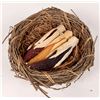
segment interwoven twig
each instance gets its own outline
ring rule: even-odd
[[[52,86],[56,84],[62,84],[64,83],[68,85],[66,87],[70,84],[72,80],[79,77],[85,70],[91,68],[89,67],[93,66],[94,58],[94,45],[92,37],[88,28],[78,17],[71,14],[65,12],[61,10],[54,7],[52,7],[43,10],[35,14],[31,15],[31,16],[15,25],[10,33],[11,35],[9,41],[9,50],[8,50],[10,62],[13,70],[14,71],[18,74],[15,74],[19,77],[30,81],[36,90],[38,89],[41,91],[48,97],[47,93],[40,87],[43,86],[47,88],[49,88],[56,89],[51,87]],[[53,28],[57,27],[57,26],[61,24],[62,24],[65,26],[66,30],[71,30],[75,36],[79,38],[79,42],[80,41],[78,45],[71,54],[65,62],[60,66],[57,69],[45,72],[42,71],[32,70],[26,65],[22,58],[25,52],[29,45],[33,43],[33,47],[34,45],[34,43],[38,41],[42,36]]]

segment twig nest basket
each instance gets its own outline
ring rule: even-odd
[[[51,7],[43,10],[30,16],[24,20],[15,25],[10,33],[11,35],[9,41],[9,48],[8,53],[9,51],[9,57],[12,69],[16,74],[16,76],[30,81],[36,90],[38,89],[44,93],[47,97],[46,91],[45,93],[40,86],[43,86],[49,88],[54,85],[57,84],[61,84],[65,83],[67,86],[73,80],[80,77],[83,73],[86,70],[93,66],[94,60],[94,43],[92,37],[88,28],[77,16],[78,15],[67,13],[57,8],[53,7]],[[48,63],[48,62],[45,62],[43,66],[41,65],[38,69],[34,67],[31,68],[29,64],[25,62],[24,58],[27,50],[30,50],[30,48],[34,48],[36,43],[40,40],[43,42],[41,39],[47,32],[50,36],[49,32],[53,29],[56,29],[55,31],[57,31],[57,29],[59,26],[59,25],[63,25],[64,29],[64,31],[71,32],[74,37],[78,39],[77,45],[74,46],[72,51],[71,51],[66,59],[64,57],[64,59],[57,67],[51,68],[50,65],[54,64],[54,62],[49,64]],[[47,63],[50,68],[49,70],[39,70],[40,67],[41,69],[44,65],[46,68],[46,63]],[[42,52],[44,55],[42,55],[38,56],[35,60],[39,59],[41,58],[42,60],[44,56],[48,56],[45,54],[47,54],[45,50],[44,49],[45,53],[43,52]],[[66,45],[61,51],[67,48]],[[39,53],[43,49],[39,49],[38,52]],[[49,49],[45,49],[50,51],[50,47],[49,45]],[[63,30],[59,28],[59,31]],[[58,59],[58,55],[56,58]],[[58,33],[54,34],[57,35],[57,34]],[[74,44],[70,45],[73,46],[73,45]],[[36,66],[38,66],[37,63]],[[69,34],[71,33],[66,33]],[[63,55],[64,56],[66,53]],[[60,61],[56,62],[57,63]]]

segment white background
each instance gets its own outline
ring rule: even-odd
[[[70,9],[73,9],[75,12],[80,18],[80,19],[84,21],[89,28],[94,39],[99,32],[99,21],[98,8],[98,4],[92,3],[68,3],[60,4],[62,3],[56,4],[51,3],[53,4],[44,3],[46,4],[38,3],[39,4],[34,3],[26,4],[22,3],[18,4],[11,4],[5,3],[7,4],[3,4],[3,18],[2,25],[3,29],[2,38],[3,38],[8,34],[9,26],[12,26],[18,22],[24,19],[30,15],[42,9],[47,7],[54,6],[59,8],[67,12],[69,12],[71,13]],[[99,84],[99,55],[98,57],[99,49],[98,48],[99,44],[97,40],[96,45],[95,64],[93,68],[92,67],[90,72],[86,71],[82,77],[75,83],[74,83],[69,87],[66,89],[58,91],[55,91],[50,89],[46,89],[50,96],[53,97],[94,97],[98,96]],[[27,97],[43,97],[44,95],[40,92],[36,92],[30,84],[30,83],[25,81],[25,80],[15,78],[14,75],[14,74],[11,70],[8,58],[7,50],[8,48],[7,42],[9,41],[6,41],[2,48],[2,56],[3,60],[2,64],[2,69],[3,89],[3,96],[8,96]]]
[[[2,86],[1,86],[2,74],[2,67],[1,67],[0,67],[0,97],[1,95],[1,90]],[[0,17],[0,35],[2,32],[2,26],[1,28],[2,24],[1,21],[2,23],[2,16],[1,16]],[[2,46],[1,41],[1,34],[0,37],[0,54],[1,55],[1,47],[2,47],[1,44]],[[1,58],[2,60],[2,56],[1,56],[0,56],[0,62],[1,63],[2,63]],[[0,4],[0,15],[1,15],[1,3]],[[0,64],[0,66],[2,66],[1,64]]]

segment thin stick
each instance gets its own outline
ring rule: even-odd
[[[47,94],[47,92],[42,89],[42,87],[41,89],[39,85],[38,88],[46,97],[50,98]]]
[[[34,77],[33,78],[33,79],[42,85],[47,88],[49,88],[49,86],[48,86],[39,80]]]
[[[4,39],[2,42],[2,45],[4,43],[7,38],[8,38],[11,33],[11,31]]]
[[[5,41],[9,36],[10,35],[13,28],[14,27],[10,26],[9,32],[7,36],[6,36],[2,42],[2,45]]]
[[[71,10],[76,17],[79,18],[75,12],[71,9]]]
[[[50,82],[54,84],[55,82],[52,78],[47,72],[43,72],[44,74]]]
[[[87,44],[91,39],[92,41],[92,37],[89,37],[85,42],[81,48],[80,49],[82,50],[84,46],[85,48],[85,44],[86,46]]]
[[[96,36],[94,42],[94,46],[98,38],[98,36]]]

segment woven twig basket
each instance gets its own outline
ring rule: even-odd
[[[51,85],[52,86],[56,84],[61,84],[65,83],[67,87],[72,81],[73,80],[80,77],[83,73],[86,70],[93,66],[94,60],[94,43],[92,37],[88,28],[77,16],[78,15],[67,13],[57,8],[53,7],[51,7],[43,10],[30,16],[24,20],[15,25],[12,29],[10,33],[11,35],[9,41],[9,48],[8,53],[9,51],[9,57],[12,69],[16,74],[16,76],[30,81],[36,90],[38,90],[38,89],[43,92],[46,96],[48,96],[46,92],[40,87],[43,86],[47,88],[52,88]],[[76,37],[79,38],[79,42],[78,46],[76,46],[71,54],[63,64],[58,67],[58,69],[47,71],[43,71],[33,70],[28,67],[23,60],[22,56],[24,55],[25,51],[28,47],[30,44],[35,43],[46,33],[52,29],[56,27],[61,24],[62,24],[65,26],[66,30],[71,30]],[[57,89],[55,88],[53,88],[53,89]]]

